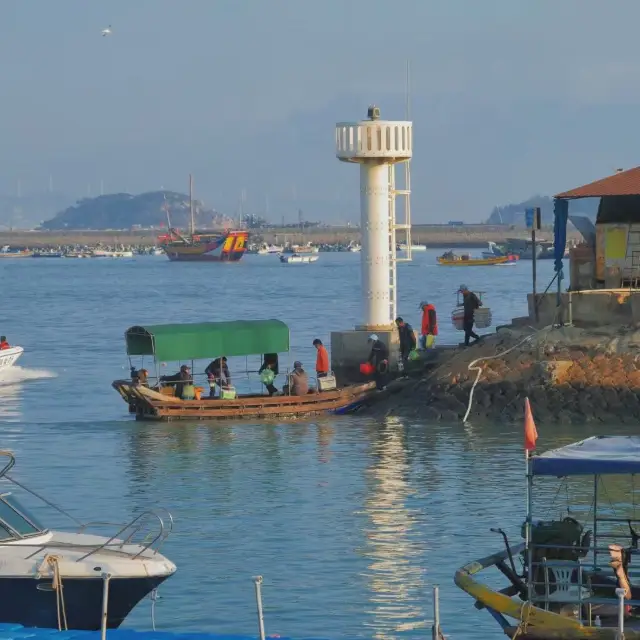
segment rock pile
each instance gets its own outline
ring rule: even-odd
[[[593,330],[564,328],[541,331],[527,338],[527,332],[502,330],[473,348],[455,351],[452,357],[413,385],[408,386],[390,400],[391,404],[381,410],[385,414],[434,421],[460,421],[467,411],[472,387],[477,375],[474,365],[480,368],[481,372],[474,393],[468,421],[488,421],[514,422],[522,420],[524,399],[527,395],[532,403],[535,419],[541,423],[564,423],[609,422],[638,423],[640,419],[640,331],[635,329]]]

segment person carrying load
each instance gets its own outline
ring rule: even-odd
[[[270,397],[277,394],[277,388],[274,384],[275,377],[277,376],[279,371],[278,366],[278,354],[265,354],[262,365],[258,371],[261,381],[265,386]]]
[[[470,338],[474,338],[474,343],[478,342],[481,338],[473,330],[475,319],[475,312],[482,304],[482,303],[476,294],[469,290],[465,284],[459,286],[459,293],[461,293],[463,297],[463,301],[464,317],[463,315],[464,343],[465,347],[470,345]]]
[[[432,304],[425,301],[420,303],[419,307],[422,311],[421,331],[420,342],[420,349],[423,350],[430,348],[434,345],[435,338],[438,334],[437,316],[435,306]]]
[[[395,323],[398,329],[400,348],[401,361],[402,361],[404,374],[406,374],[407,366],[409,358],[409,354],[416,348],[416,341],[414,332],[412,326],[408,323],[404,321],[402,317],[397,317]]]
[[[374,368],[374,379],[376,383],[376,388],[380,391],[384,390],[386,385],[389,361],[388,363],[389,354],[387,346],[380,340],[377,334],[371,334],[368,339],[368,343],[372,346],[368,361]]]

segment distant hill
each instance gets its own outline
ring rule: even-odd
[[[487,221],[488,224],[506,224],[520,226],[525,226],[525,209],[532,207],[541,207],[542,221],[544,225],[553,225],[553,197],[536,195],[520,203],[494,207],[494,208]],[[599,198],[590,198],[586,199],[581,199],[570,202],[570,214],[581,214],[586,215],[594,220],[596,216],[599,202]]]
[[[47,192],[19,196],[0,195],[0,228],[5,229],[19,228],[24,229],[33,228],[39,226],[43,220],[47,220],[58,211],[73,202],[73,198],[64,194]]]
[[[155,191],[136,195],[125,193],[112,194],[78,200],[76,204],[65,209],[41,225],[42,230],[57,230],[68,229],[85,230],[130,229],[135,226],[146,228],[167,226],[165,207],[168,209],[172,226],[184,229],[189,227],[189,197],[185,194],[169,191]],[[215,211],[205,208],[202,202],[194,200],[194,204],[196,227],[201,229],[227,226],[231,220]]]

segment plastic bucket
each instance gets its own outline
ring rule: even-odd
[[[375,367],[370,363],[364,363],[360,365],[360,373],[364,375],[368,376],[373,374],[375,370]]]

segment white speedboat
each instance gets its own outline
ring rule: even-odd
[[[415,252],[426,251],[427,249],[426,245],[422,245],[412,244],[411,247],[411,252]],[[399,251],[406,252],[407,250],[407,244],[403,243],[397,245],[396,249]]]
[[[117,628],[136,605],[176,571],[176,566],[158,551],[171,532],[173,521],[168,512],[144,512],[126,525],[111,525],[115,532],[109,537],[87,533],[91,527],[105,526],[105,522],[83,524],[7,474],[15,463],[13,453],[0,451],[6,463],[0,474],[1,484],[24,490],[75,522],[75,533],[48,529],[21,505],[12,492],[3,491],[0,496],[0,623],[13,623],[27,627],[96,630],[101,628],[103,597],[108,580],[107,628]]]
[[[361,252],[361,245],[357,243],[351,242],[347,247],[349,252]]]
[[[18,346],[14,346],[7,349],[0,350],[0,372],[13,366],[23,353],[24,349]]]
[[[127,250],[117,250],[113,251],[103,250],[94,250],[91,255],[94,257],[124,258],[132,258],[134,254],[133,255],[133,251]]]
[[[279,256],[281,262],[288,264],[312,263],[318,260],[319,256],[314,254],[302,255],[296,253],[292,254],[283,254]]]

